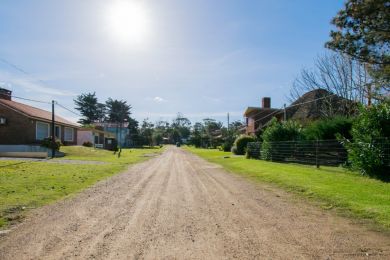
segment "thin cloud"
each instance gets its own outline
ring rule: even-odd
[[[52,95],[57,96],[75,96],[76,94],[70,91],[62,90],[54,88],[44,86],[41,84],[25,78],[21,77],[17,77],[6,74],[0,72],[0,75],[3,77],[4,81],[4,85],[9,86],[7,87],[12,88],[14,86],[22,88],[24,91],[29,92],[38,92],[44,94]]]
[[[148,97],[144,99],[147,101],[152,101],[158,103],[162,103],[167,102],[167,100],[161,97],[157,96],[153,97]]]
[[[159,103],[164,102],[166,102],[166,100],[160,97],[157,96],[153,98],[154,101]]]

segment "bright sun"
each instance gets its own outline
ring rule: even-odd
[[[131,1],[120,0],[113,2],[108,11],[108,23],[110,31],[113,35],[120,43],[127,44],[143,44],[148,33],[149,25],[149,18],[144,5],[141,4],[140,1]]]

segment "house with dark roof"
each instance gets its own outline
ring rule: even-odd
[[[51,126],[52,114],[51,112],[11,100],[12,95],[11,91],[1,88],[0,89],[0,145],[21,145],[38,144],[51,135]],[[55,115],[55,137],[63,143],[67,145],[77,145],[77,132],[80,126],[62,117]]]
[[[243,128],[243,133],[248,135],[255,134],[259,130],[265,127],[270,120],[274,117],[280,118],[283,114],[281,109],[271,108],[271,97],[263,97],[261,103],[261,107],[247,107],[244,113],[244,117],[246,118],[246,126],[244,130]]]
[[[304,94],[291,104],[285,109],[271,108],[271,97],[266,97],[262,98],[262,103],[260,107],[248,107],[243,114],[246,119],[246,125],[241,132],[249,135],[254,134],[267,126],[273,117],[277,118],[277,120],[282,121],[286,115],[286,120],[290,119],[304,123],[327,117],[338,115],[348,116],[357,111],[357,103],[353,101],[338,96],[324,89],[315,89]]]
[[[291,119],[304,123],[323,118],[330,117],[337,115],[348,116],[357,112],[357,103],[351,100],[343,98],[328,91],[324,89],[314,89],[304,94],[286,108],[286,115],[287,119]]]

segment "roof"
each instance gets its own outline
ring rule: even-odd
[[[253,107],[249,107],[245,110],[244,115],[246,117],[256,117],[261,114],[261,115],[265,116],[266,115],[274,112],[280,110],[280,109],[273,108],[269,108]]]
[[[100,126],[104,128],[115,128],[119,127],[123,128],[127,128],[129,124],[128,122],[117,123],[113,122],[96,122],[92,124],[92,125],[96,126]]]
[[[115,138],[115,134],[114,134],[111,132],[101,130],[94,128],[87,127],[89,128],[80,127],[78,131],[80,132],[81,131],[89,131],[93,133],[96,133],[103,134],[109,138]]]
[[[15,111],[25,115],[28,117],[40,120],[49,121],[53,120],[52,119],[52,113],[41,109],[24,104],[10,100],[2,99],[0,99],[0,105],[3,105]],[[57,124],[61,124],[74,127],[79,127],[78,125],[66,119],[59,116],[55,115],[55,121]]]
[[[306,93],[300,97],[290,105],[287,109],[287,117],[296,120],[313,119],[317,119],[323,117],[323,111],[327,109],[331,105],[332,109],[334,113],[342,115],[344,106],[348,104],[352,106],[353,101],[349,100],[333,94],[325,89],[315,89]]]

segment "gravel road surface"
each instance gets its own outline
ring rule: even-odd
[[[75,196],[33,211],[25,221],[0,239],[0,259],[178,259],[378,259],[390,259],[390,239],[387,235],[372,231],[364,227],[298,200],[285,192],[271,188],[266,185],[254,184],[242,178],[226,172],[221,168],[177,147],[169,147],[162,155],[131,167],[126,171],[96,185]]]

